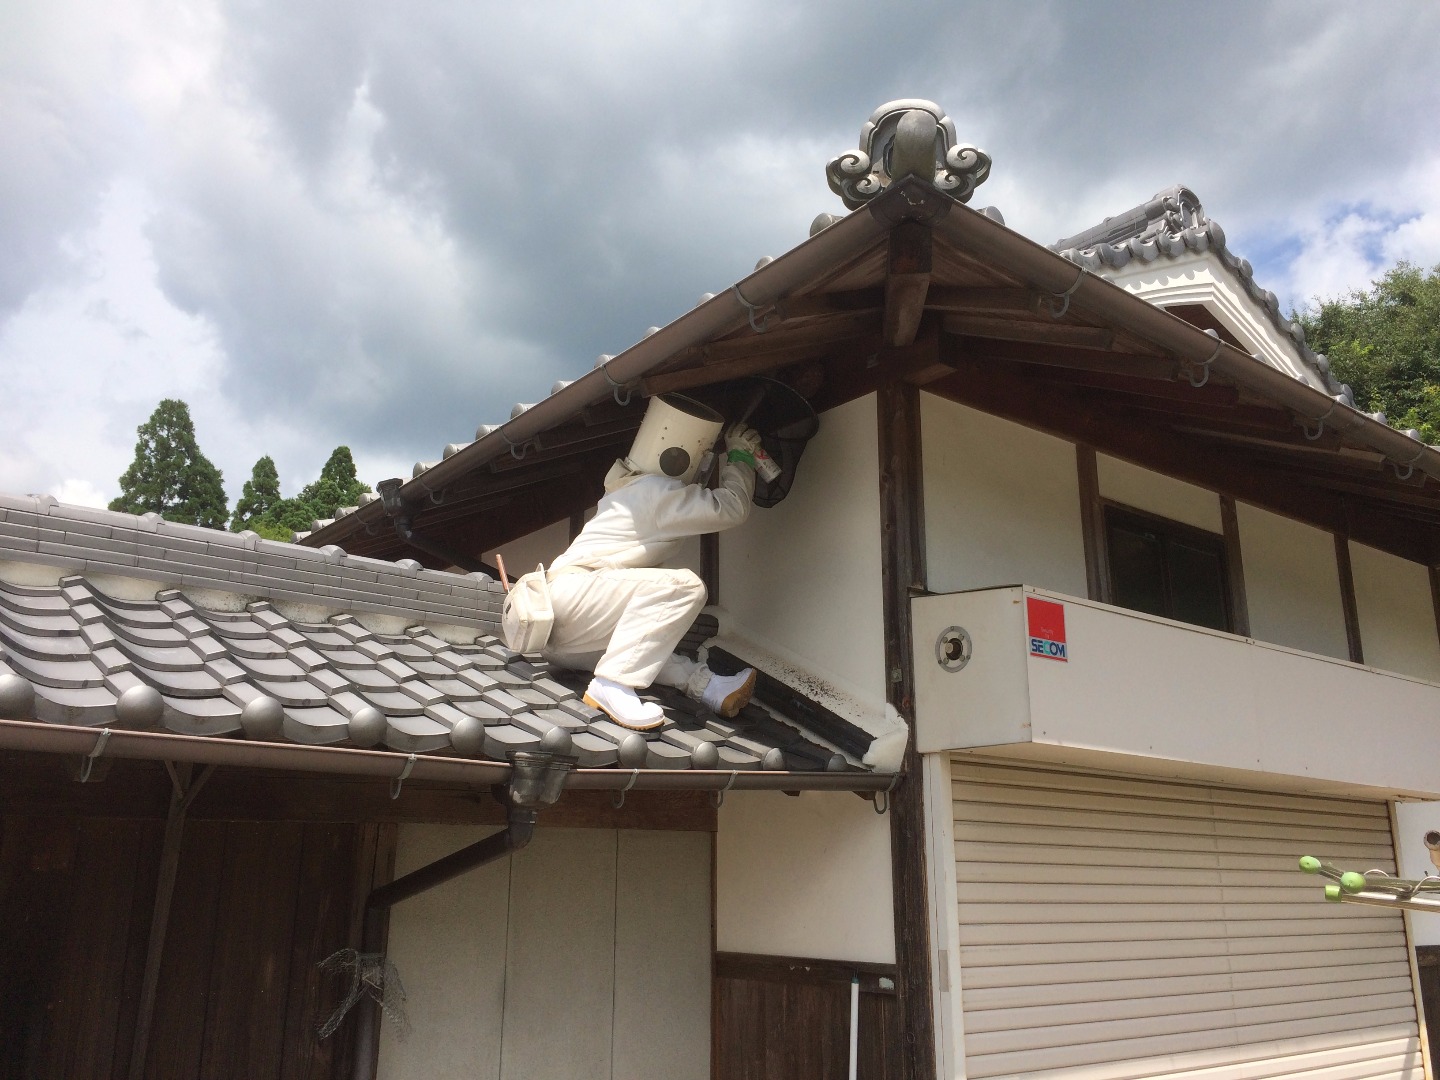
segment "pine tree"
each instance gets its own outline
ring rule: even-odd
[[[198,449],[193,423],[186,403],[172,398],[161,401],[148,420],[137,429],[138,436],[134,460],[120,479],[121,495],[108,505],[111,510],[133,513],[156,512],[168,520],[214,528],[224,528],[227,516],[227,502],[220,470]]]
[[[361,495],[370,491],[370,487],[358,480],[354,461],[350,448],[342,445],[335,449],[323,467],[319,479],[302,490],[298,498],[310,507],[313,519],[333,518],[338,507],[356,505]]]
[[[237,532],[250,528],[255,519],[267,517],[272,509],[281,499],[278,472],[272,458],[267,455],[255,462],[250,480],[245,483],[231,519],[230,529]]]

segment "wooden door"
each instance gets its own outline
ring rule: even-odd
[[[713,1024],[712,1073],[715,1080],[802,1080],[847,1076],[850,1040],[852,978],[858,973],[861,982],[857,1073],[859,1080],[899,1080],[899,1021],[892,966],[808,959],[721,953],[716,956]]]

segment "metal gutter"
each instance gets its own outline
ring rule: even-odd
[[[1331,426],[1385,455],[1399,470],[1412,466],[1440,480],[1440,452],[1229,345],[1208,334],[979,213],[958,204],[934,225],[935,230],[960,248],[1021,277],[1056,297],[1067,297],[1074,306],[1124,327],[1193,366],[1210,368],[1284,406],[1309,421]]]
[[[488,785],[508,782],[511,770],[508,764],[459,758],[432,757],[391,752],[115,729],[105,729],[22,720],[0,720],[0,749],[76,755],[83,757],[104,757],[280,769],[320,773],[418,779]]]
[[[635,344],[551,396],[545,398],[460,451],[403,484],[398,495],[408,503],[417,503],[471,472],[611,396],[617,387],[634,382],[682,349],[700,345],[745,325],[754,309],[765,308],[838,263],[887,235],[890,227],[874,210],[876,204],[904,199],[899,187],[877,198],[868,211],[852,213]],[[303,544],[315,547],[338,542],[360,526],[380,524],[386,515],[378,499],[305,538]]]
[[[278,769],[304,772],[487,785],[510,783],[512,771],[510,764],[464,758],[403,754],[398,752],[260,742],[247,740],[75,726],[24,720],[0,720],[0,750],[17,750],[98,758],[102,757]],[[627,791],[632,790],[791,790],[886,791],[895,784],[895,774],[852,771],[829,772],[591,768],[570,771],[567,789]]]

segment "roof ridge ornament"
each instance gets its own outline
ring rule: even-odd
[[[935,103],[921,99],[899,99],[879,106],[862,127],[858,150],[845,152],[832,159],[825,168],[829,185],[851,211],[860,208],[895,182],[913,174],[962,202],[967,202],[977,187],[989,176],[992,160],[989,155],[975,147],[959,143],[953,121]]]

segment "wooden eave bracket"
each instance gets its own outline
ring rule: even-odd
[[[886,346],[899,347],[911,345],[915,341],[925,309],[932,268],[932,232],[929,226],[915,221],[901,221],[890,231],[881,340]]]

